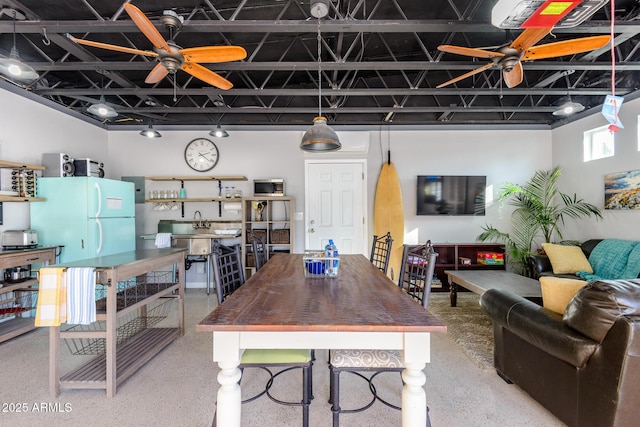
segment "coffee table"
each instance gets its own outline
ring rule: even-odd
[[[481,295],[488,289],[499,289],[512,292],[534,302],[540,305],[542,304],[542,298],[540,284],[538,280],[533,279],[523,276],[502,270],[447,270],[444,272],[448,275],[450,287],[450,299],[451,307],[456,307],[457,303],[457,291],[459,286]]]

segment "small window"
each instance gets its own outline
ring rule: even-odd
[[[588,131],[584,132],[584,162],[615,156],[614,134],[608,129],[608,125]]]

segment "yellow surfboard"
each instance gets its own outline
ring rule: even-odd
[[[381,236],[390,231],[393,240],[389,266],[387,274],[393,280],[397,282],[399,276],[403,250],[404,238],[404,214],[401,187],[398,175],[395,167],[392,162],[385,162],[382,166],[378,180],[376,189],[374,207],[374,235]]]

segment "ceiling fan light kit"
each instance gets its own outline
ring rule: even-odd
[[[149,124],[148,128],[141,131],[139,134],[148,138],[159,138],[163,136],[159,133],[159,132],[154,129],[153,128],[151,124]]]
[[[76,38],[71,36],[69,38],[79,44],[114,51],[157,58],[159,62],[147,75],[145,82],[149,84],[154,84],[159,82],[169,74],[173,74],[181,70],[202,81],[220,89],[227,90],[234,86],[225,78],[199,63],[216,63],[240,60],[246,58],[246,50],[239,46],[207,46],[183,49],[171,39],[167,41],[141,10],[132,4],[126,2],[123,7],[134,23],[153,45],[153,52]],[[173,37],[173,30],[181,27],[183,18],[173,11],[165,10],[159,21],[170,31]]]
[[[220,138],[225,138],[229,136],[228,132],[221,128],[222,127],[218,124],[216,128],[213,130],[209,132],[209,135],[213,137]]]

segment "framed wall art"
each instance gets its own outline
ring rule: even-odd
[[[605,175],[604,183],[605,189],[605,195],[604,208],[614,210],[640,210],[640,170],[634,170],[609,174]]]

